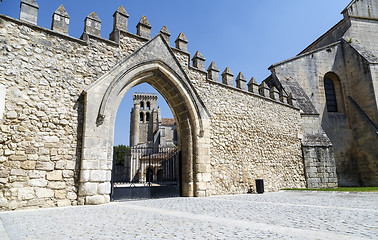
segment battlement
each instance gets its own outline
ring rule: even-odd
[[[222,74],[221,82],[219,82],[219,70],[214,62],[211,62],[206,72],[205,65],[205,58],[198,50],[191,60],[193,65],[190,64],[190,55],[187,50],[188,40],[182,31],[175,40],[175,47],[170,47],[174,50],[188,55],[188,68],[207,74],[207,80],[214,83],[217,82],[222,86],[226,86],[267,98],[271,100],[286,104],[293,105],[293,101],[288,101],[289,97],[285,91],[274,89],[270,89],[266,84],[262,83],[259,85],[253,77],[248,83],[244,76],[240,71],[234,81],[234,76],[230,69],[226,67]],[[142,40],[147,41],[151,39],[151,30],[152,26],[149,22],[146,16],[142,16],[136,27],[137,29],[136,35],[128,32],[128,23],[129,15],[123,6],[120,6],[113,15],[113,30],[109,35],[109,39],[105,39],[101,37],[101,19],[94,11],[86,17],[84,21],[84,31],[80,39],[88,43],[91,38],[108,42],[116,45],[120,45],[120,38],[122,33],[130,34],[138,37]],[[52,14],[51,31],[70,37],[68,33],[70,21],[70,17],[63,5],[60,5],[56,11]],[[29,24],[36,25],[38,16],[39,7],[36,0],[21,0],[20,7],[20,20]],[[163,26],[159,33],[169,45],[171,35],[166,26]]]

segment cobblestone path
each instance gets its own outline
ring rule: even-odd
[[[0,239],[44,239],[191,239],[377,239],[378,233],[378,193],[315,192],[298,192],[286,191],[274,193],[226,196],[218,196],[206,198],[178,198],[156,199],[122,202],[114,202],[106,205],[28,210],[0,213]]]

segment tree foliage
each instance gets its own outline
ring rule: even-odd
[[[114,153],[115,155],[115,161],[116,165],[124,165],[125,156],[129,150],[130,148],[127,146],[123,145],[119,145],[114,147],[115,151]]]

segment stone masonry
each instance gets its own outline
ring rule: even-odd
[[[322,102],[311,101],[305,79],[299,84],[289,78],[303,79],[301,71],[291,70],[290,63],[285,69],[276,64],[272,68],[272,76],[259,85],[253,77],[248,83],[242,73],[238,73],[236,79],[228,67],[221,73],[213,61],[205,71],[205,57],[198,51],[192,59],[187,50],[188,40],[182,32],[177,38],[175,47],[169,46],[170,33],[165,25],[157,36],[151,36],[151,25],[144,15],[139,22],[136,35],[127,31],[129,15],[122,6],[114,14],[114,28],[108,40],[101,37],[101,19],[93,12],[85,20],[85,29],[80,40],[67,35],[69,24],[69,15],[61,5],[53,15],[52,30],[36,26],[36,20],[39,7],[34,0],[21,0],[20,21],[0,14],[0,208],[4,210],[109,203],[115,118],[117,109],[124,95],[134,86],[146,82],[161,92],[171,107],[177,124],[178,144],[182,151],[182,195],[201,197],[215,195],[244,193],[255,190],[255,179],[263,177],[266,191],[276,191],[282,188],[325,187],[337,187],[335,156],[340,152],[331,135],[323,125]],[[344,46],[330,46],[331,51],[323,54],[338,54],[337,48]],[[341,115],[339,125],[346,123]]]

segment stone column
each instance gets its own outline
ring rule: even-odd
[[[131,114],[131,118],[130,137],[130,147],[137,145],[139,142],[139,133],[140,131],[139,127],[140,109],[140,104],[138,103],[134,103],[134,107]]]
[[[35,0],[21,0],[20,7],[20,14],[19,19],[36,25],[37,23],[37,19],[39,7]]]
[[[70,17],[69,16],[63,5],[59,5],[61,6],[54,12],[52,19],[52,22],[51,29],[55,31],[57,31],[61,33],[68,34],[69,22]]]

